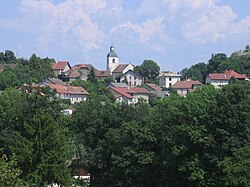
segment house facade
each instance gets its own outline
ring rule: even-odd
[[[95,76],[97,80],[104,80],[104,79],[112,77],[110,73],[110,71],[102,70],[95,70]]]
[[[140,99],[148,103],[149,99],[149,92],[145,88],[137,87],[110,87],[111,92],[113,95],[117,103],[121,103],[123,102],[129,104],[127,105],[134,104],[138,103]]]
[[[68,85],[63,86],[63,85],[48,84],[48,88],[49,87],[54,90],[55,90],[57,96],[64,100],[70,100],[70,103],[73,104],[78,103],[82,101],[86,101],[87,97],[89,93],[84,89],[81,87],[74,86]]]
[[[187,79],[187,80],[180,81],[175,83],[172,87],[175,91],[176,90],[179,95],[184,96],[189,93],[192,92],[200,86],[202,85],[202,83],[198,81],[195,81],[191,79]]]
[[[87,78],[91,68],[92,68],[92,65],[88,64],[76,64],[78,65],[74,65],[70,71],[65,75],[65,79],[66,78],[71,82],[78,80],[87,80]]]
[[[52,68],[54,72],[55,76],[64,75],[70,71],[71,69],[70,63],[67,61],[59,61],[56,63],[52,64]]]
[[[167,88],[171,87],[173,85],[177,82],[180,81],[181,75],[179,73],[167,72],[161,72],[159,76],[159,83],[160,87]]]
[[[206,84],[210,84],[213,85],[218,88],[218,87],[222,87],[221,86],[229,84],[230,79],[233,77],[239,80],[246,80],[248,77],[244,75],[238,73],[233,70],[227,70],[223,73],[215,73],[209,74],[206,78]]]
[[[127,72],[127,71],[135,69],[133,68],[135,67],[131,64],[120,64],[113,70],[112,75],[114,79],[115,79],[121,76]]]
[[[141,76],[137,73],[132,70],[128,70],[128,71],[121,75],[120,78],[119,82],[127,82],[128,86],[134,87],[139,86],[143,83],[143,80]]]

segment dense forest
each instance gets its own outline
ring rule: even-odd
[[[155,100],[149,104],[142,102],[136,105],[116,104],[103,82],[90,81],[78,81],[73,84],[85,87],[90,93],[88,100],[75,105],[73,116],[65,116],[61,111],[66,105],[56,97],[54,92],[45,88],[31,93],[27,93],[17,89],[22,83],[36,83],[53,74],[49,65],[54,60],[48,58],[42,59],[33,54],[29,60],[17,59],[12,51],[6,51],[0,54],[0,64],[17,64],[16,68],[8,68],[0,74],[0,84],[3,89],[0,95],[0,187],[11,186],[25,187],[30,186],[46,186],[52,183],[56,183],[66,186],[78,185],[85,186],[79,181],[73,181],[71,174],[71,166],[83,167],[90,172],[90,186],[133,186],[142,187],[147,186],[186,187],[210,187],[215,186],[246,187],[250,186],[250,82],[233,80],[221,89],[216,89],[212,86],[206,85],[184,97],[174,94],[167,98]],[[213,55],[206,66],[206,72],[220,72],[221,67],[229,68],[238,67],[236,71],[249,75],[249,66],[250,58],[245,51],[237,52],[228,58],[221,54]],[[202,78],[201,68],[191,75],[193,77]],[[185,72],[188,77],[188,72],[196,68],[192,66]],[[235,59],[239,59],[239,65],[237,65]],[[209,66],[213,69],[208,71]]]

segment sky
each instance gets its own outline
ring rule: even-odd
[[[141,65],[143,61],[147,59],[154,60],[160,67],[162,71],[169,71],[178,72],[185,68],[200,62],[208,62],[212,54],[221,53],[230,54],[241,49],[250,44],[250,0],[10,0],[1,0],[0,11],[0,51],[11,50],[19,57],[28,59],[33,53],[42,58],[47,57],[53,58],[57,61],[65,60],[70,62],[71,65],[80,64],[91,64],[98,69],[106,69],[106,57],[109,51],[109,47],[113,43],[116,52],[119,57],[119,62],[123,64],[130,63],[137,65]]]

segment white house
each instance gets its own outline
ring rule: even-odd
[[[202,83],[198,81],[195,81],[191,79],[186,79],[188,80],[185,80],[177,82],[173,85],[172,86],[173,89],[176,90],[179,95],[184,96],[189,93],[193,91],[198,87],[202,85]]]
[[[206,84],[210,84],[216,86],[214,87],[219,87],[224,85],[229,84],[229,80],[233,77],[239,80],[246,80],[248,77],[244,75],[238,73],[232,70],[227,70],[223,73],[213,73],[208,75],[206,79]]]
[[[149,91],[144,88],[138,87],[110,87],[111,92],[115,98],[117,103],[122,103],[122,102],[126,103],[130,105],[130,104],[134,104],[138,103],[140,99],[144,100],[147,104],[149,100]]]
[[[56,63],[52,64],[52,68],[54,72],[54,73],[56,76],[60,75],[64,75],[70,71],[71,69],[70,63],[67,61],[59,61]]]
[[[131,64],[120,64],[113,70],[112,75],[114,79],[121,76],[123,74],[130,70],[133,70],[134,68],[135,67]]]
[[[66,77],[69,81],[70,82],[75,81],[79,79],[80,80],[87,80],[88,75],[92,66],[89,64],[76,64],[78,65],[74,65],[70,71],[66,74],[65,79]]]
[[[143,80],[141,76],[136,72],[132,70],[129,70],[120,76],[120,81],[118,82],[127,82],[128,86],[140,86],[143,82]]]
[[[176,82],[180,81],[181,75],[179,73],[175,73],[171,72],[167,71],[169,72],[161,72],[159,76],[159,86],[162,87],[168,88],[175,84]]]
[[[62,85],[48,84],[48,85],[51,89],[55,90],[57,96],[64,100],[70,100],[70,103],[73,104],[83,101],[86,101],[88,94],[89,94],[84,88],[75,86],[67,85],[64,86]]]

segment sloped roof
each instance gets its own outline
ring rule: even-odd
[[[123,71],[129,64],[121,64],[117,66],[116,69],[114,69],[113,73],[122,73]]]
[[[198,81],[195,81],[191,79],[186,79],[188,80],[185,80],[177,82],[173,85],[172,86],[173,89],[192,89],[193,87],[193,85],[202,85],[202,83]]]
[[[111,76],[110,71],[102,70],[95,70],[95,76],[98,77],[110,77]]]
[[[79,70],[82,68],[91,69],[90,65],[88,64],[79,64],[75,65],[71,68],[78,71]]]
[[[63,70],[68,64],[69,66],[69,62],[67,61],[59,61],[55,64],[54,65],[53,69],[56,70]]]
[[[108,57],[116,57],[117,59],[118,55],[114,52],[114,48],[113,43],[110,47],[110,51],[107,56]]]
[[[66,85],[65,86],[61,85],[52,84],[48,84],[49,87],[55,90],[56,90],[57,93],[62,94],[68,94],[87,95],[88,93],[84,88],[76,86]]]
[[[107,86],[112,87],[127,87],[129,86],[125,83],[112,83],[114,82],[111,83]]]
[[[136,75],[137,77],[142,79],[141,75],[138,73],[130,69],[131,70],[126,71],[121,77],[122,77],[130,73]],[[124,69],[125,69],[125,68],[124,67]]]
[[[149,91],[144,88],[140,87],[109,87],[113,90],[119,94],[115,94],[115,98],[117,95],[121,95],[124,96],[128,98],[133,98],[133,95],[130,94],[149,94]]]
[[[127,94],[128,88],[126,87],[127,88],[123,87],[110,87],[111,89],[118,93],[119,94],[115,94],[115,97],[117,97],[117,95],[121,95],[131,99],[134,97],[128,93]]]
[[[69,78],[76,78],[80,77],[81,73],[80,75],[80,72],[76,71],[78,70],[72,69],[72,70],[68,72],[70,73],[67,73],[66,77]]]
[[[131,89],[136,93],[144,93],[149,94],[149,91],[147,89],[140,87],[133,87],[128,90],[132,90]]]
[[[226,72],[222,73],[213,73],[208,75],[208,77],[212,80],[228,80],[232,78],[233,77],[235,77],[237,79],[244,79],[248,77],[244,75],[238,73],[233,70],[226,70]]]
[[[49,82],[49,84],[53,84],[62,85],[68,85],[66,83],[61,80],[57,78],[51,78],[50,77],[46,78],[43,82]]]
[[[110,51],[107,56],[108,57],[116,57],[117,59],[118,55],[113,51]]]
[[[155,84],[150,83],[146,83],[147,87],[148,86],[155,91],[156,91],[158,92],[162,90],[161,87],[160,87]]]

